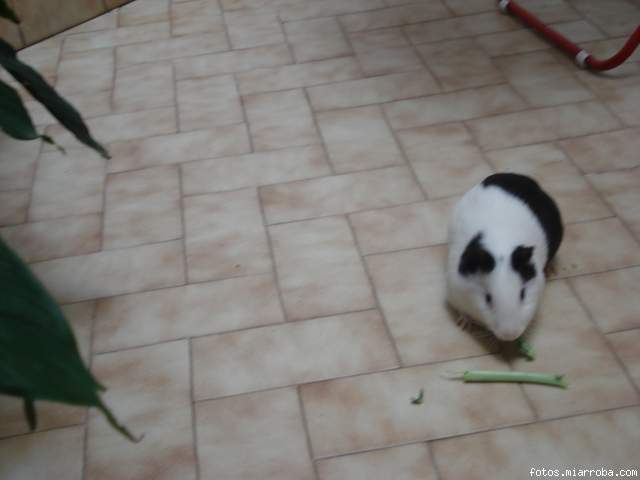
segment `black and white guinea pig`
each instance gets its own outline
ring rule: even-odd
[[[554,200],[530,177],[511,173],[499,173],[490,176],[467,192],[463,196],[454,207],[450,217],[447,277],[447,300],[454,309],[488,328],[498,338],[505,341],[514,340],[521,336],[535,315],[545,284],[544,269],[558,251],[563,235],[563,226],[560,212]]]

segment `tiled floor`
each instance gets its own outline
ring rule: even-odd
[[[0,139],[0,234],[19,251],[64,306],[89,364],[109,390],[104,398],[124,422],[145,440],[133,446],[111,430],[97,412],[40,402],[40,431],[29,434],[19,401],[0,398],[0,479],[406,480],[527,479],[531,468],[637,467],[640,452],[640,55],[605,76],[583,71],[509,17],[497,12],[495,0],[137,0],[131,4],[21,52],[75,103],[114,157],[107,162],[81,146],[33,101],[27,102],[36,122],[68,149],[65,156],[47,146]],[[567,223],[566,238],[536,321],[528,335],[539,355],[534,364],[515,358],[493,340],[458,328],[443,301],[447,214],[458,196],[491,172],[507,170],[534,175],[557,198]],[[615,51],[640,21],[640,2],[623,0],[521,0],[544,19],[601,56]],[[532,385],[462,384],[442,378],[443,373],[470,368],[521,369],[566,373],[571,386],[566,391]],[[422,387],[426,393],[423,406],[409,403]]]

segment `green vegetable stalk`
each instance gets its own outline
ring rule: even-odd
[[[473,370],[469,370],[448,378],[461,379],[466,382],[509,382],[532,383],[547,385],[563,388],[567,388],[567,383],[564,379],[564,375],[533,372],[503,371]]]
[[[424,389],[420,389],[418,396],[414,397],[411,398],[411,404],[418,405],[422,404],[424,401]]]
[[[535,353],[532,346],[521,337],[516,340],[516,345],[520,353],[526,357],[529,362],[535,360]]]

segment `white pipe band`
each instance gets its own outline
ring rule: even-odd
[[[504,12],[507,12],[507,7],[510,2],[510,0],[500,0],[499,4],[499,8]]]
[[[586,59],[591,55],[587,52],[588,51],[582,50],[577,53],[577,54],[575,58],[575,62],[582,68],[586,68],[587,67],[586,63]]]

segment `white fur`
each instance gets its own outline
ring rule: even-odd
[[[488,328],[500,339],[513,340],[521,335],[534,317],[545,283],[543,270],[547,262],[548,250],[545,234],[538,220],[524,202],[496,186],[485,187],[477,185],[466,193],[455,206],[450,217],[449,232],[449,247],[447,277],[447,300],[455,309]],[[483,232],[482,243],[495,259],[496,265],[493,271],[488,274],[475,274],[464,278],[458,272],[460,258],[471,239],[480,232]],[[524,302],[520,301],[520,291],[523,286],[522,278],[511,266],[511,254],[518,245],[535,246],[532,259],[537,275],[525,284],[526,294]],[[489,292],[493,299],[492,305],[488,305],[485,298]]]

